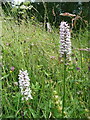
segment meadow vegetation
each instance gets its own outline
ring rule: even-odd
[[[23,20],[21,25],[12,20],[2,20],[2,59],[3,57],[2,66],[2,78],[1,76],[2,84],[2,118],[62,118],[62,111],[63,93],[64,81],[63,83],[64,71],[64,64],[60,59],[60,40],[59,27],[57,28],[53,28],[52,32],[51,33],[46,31],[43,27],[42,23],[36,22],[33,20],[28,21],[26,24]],[[65,95],[64,118],[89,118],[89,107],[88,109],[89,101],[89,72],[90,68],[89,63],[89,54],[88,35],[88,31],[87,26],[85,29],[81,29],[77,31],[72,31],[71,35],[72,35],[71,39],[72,47],[72,52],[71,56],[72,60],[66,66],[65,91]],[[20,91],[18,84],[18,78],[19,70],[27,70],[30,80],[30,87],[32,91],[32,96],[34,98],[27,101],[22,101],[21,98],[22,97]]]

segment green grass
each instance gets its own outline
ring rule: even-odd
[[[20,26],[16,24],[13,20],[5,20],[7,21],[3,21],[2,34],[2,53],[3,58],[2,65],[2,78],[1,76],[2,84],[2,118],[57,118],[62,118],[62,111],[63,91],[64,83],[63,85],[64,75],[64,65],[59,59],[60,54],[59,51],[59,40],[60,42],[59,33],[59,29],[55,29],[50,33],[46,32],[40,24],[33,21],[32,21],[27,24],[22,23]],[[65,91],[65,97],[64,118],[88,118],[89,116],[89,111],[88,107],[89,101],[89,95],[88,90],[89,86],[88,71],[88,65],[89,61],[88,54],[90,52],[84,51],[80,51],[77,49],[82,48],[87,48],[88,46],[88,33],[87,29],[84,31],[80,30],[79,32],[73,33],[72,34],[72,40],[71,38],[73,50],[72,51],[72,60],[66,68]],[[33,99],[28,101],[29,102],[21,101],[21,96],[20,91],[18,85],[15,85],[15,82],[18,82],[18,77],[19,71],[20,69],[27,70],[29,74],[29,78],[31,79],[31,87]],[[11,73],[10,67],[12,67],[13,65],[16,69],[12,72]],[[79,66],[80,70],[75,69]],[[53,59],[52,56],[56,56]]]

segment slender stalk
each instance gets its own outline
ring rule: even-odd
[[[81,80],[82,78],[82,67],[83,69],[82,62],[82,51],[80,51],[80,59],[81,71]],[[81,50],[81,35],[80,35],[79,36],[79,47]],[[79,31],[79,35],[80,33]]]
[[[45,11],[44,18],[44,29],[46,24],[47,20],[46,22],[47,16],[47,10],[46,3],[42,0]]]
[[[2,47],[0,46],[0,74],[1,72],[0,77],[0,117],[2,114],[2,103],[1,105],[2,101],[2,90],[1,92],[2,88],[2,79],[1,81],[2,74],[1,76],[2,72]],[[2,21],[0,19],[0,45],[3,45],[2,44],[2,38],[1,40],[2,32]],[[0,9],[1,11],[1,6]]]
[[[63,85],[63,96],[62,109],[62,118],[64,118],[64,114],[65,102],[65,98],[66,86],[65,87],[66,81],[66,54],[64,54],[64,72]]]

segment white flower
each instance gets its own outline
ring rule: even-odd
[[[21,93],[23,97],[22,98],[23,101],[25,98],[26,102],[28,99],[33,99],[31,95],[30,82],[30,80],[28,76],[27,70],[25,71],[20,70],[19,73],[18,77],[19,75],[19,88],[21,89]]]
[[[70,31],[70,27],[66,22],[62,21],[60,25],[60,57],[63,57],[66,53],[66,58],[70,60],[71,58],[70,59],[71,49],[71,44],[70,37],[71,39]]]
[[[47,24],[47,31],[50,32],[52,31],[51,26],[49,22],[47,22],[46,26]]]

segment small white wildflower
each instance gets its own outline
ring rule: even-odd
[[[30,84],[30,80],[28,76],[27,70],[25,71],[20,70],[19,73],[18,77],[19,75],[19,88],[21,89],[21,93],[23,97],[22,98],[23,101],[25,98],[26,102],[28,99],[33,99],[31,93]]]
[[[62,21],[60,25],[60,57],[61,57],[65,56],[63,55],[66,54],[66,58],[70,60],[71,58],[70,59],[71,49],[71,44],[70,37],[71,39],[70,31],[70,27],[66,22]]]
[[[47,22],[46,26],[47,24],[47,31],[50,32],[52,31],[51,26],[49,22]]]

